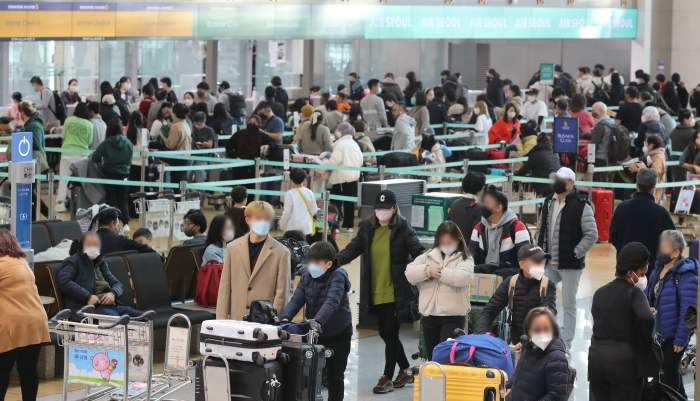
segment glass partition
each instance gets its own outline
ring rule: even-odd
[[[99,69],[98,74],[99,78],[99,82],[108,81],[113,86],[123,76],[129,76],[135,83],[137,73],[134,69],[134,41],[105,41],[99,43]],[[137,89],[137,85],[133,85],[133,89]]]
[[[359,46],[358,69],[357,73],[361,78],[365,86],[369,80],[373,78],[382,79],[386,70],[386,51],[385,40],[370,40],[364,39],[359,41]]]
[[[70,79],[77,79],[79,86],[78,93],[83,96],[95,95],[99,87],[99,42],[79,41],[63,42],[63,57],[64,71],[62,75],[62,90],[67,90]]]
[[[57,42],[53,41],[35,42],[11,42],[9,46],[9,79],[10,85],[8,89],[10,94],[14,92],[21,92],[23,95],[23,99],[33,101],[37,103],[40,101],[40,94],[33,92],[29,81],[34,76],[39,76],[45,86],[52,89],[56,88],[62,69],[54,64],[54,55],[55,47]]]
[[[273,76],[279,76],[282,80],[283,87],[289,91],[300,87],[301,75],[303,72],[303,40],[283,40],[271,41],[261,40],[256,42],[255,59],[255,88],[259,97],[263,94],[265,87],[269,85],[270,81]]]
[[[440,75],[441,71],[445,69],[445,40],[432,40],[426,39],[420,41],[420,75],[419,79],[422,81],[424,88],[437,86],[441,84],[441,80]]]
[[[335,93],[339,84],[348,84],[347,78],[352,68],[352,40],[330,39],[332,40],[325,40],[324,59],[324,80],[322,90],[324,92],[331,90],[332,93]]]
[[[250,42],[246,40],[218,40],[217,77],[217,82],[226,81],[230,84],[231,88],[234,92],[240,91],[246,97],[250,96],[250,86],[248,80],[248,61],[247,52]]]
[[[198,83],[203,82],[205,74],[206,41],[189,40],[179,41],[140,41],[138,58],[139,71],[143,84],[153,77],[159,79],[166,76],[172,80],[172,87],[180,100],[185,93],[189,91],[194,92]],[[217,88],[209,88],[213,93]]]

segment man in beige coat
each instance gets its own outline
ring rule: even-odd
[[[256,201],[248,205],[245,211],[246,221],[250,228],[249,233],[228,244],[218,294],[216,319],[223,319],[242,320],[244,315],[248,313],[251,302],[255,300],[270,300],[279,313],[283,312],[288,300],[290,284],[290,254],[286,247],[275,240],[269,234],[270,224],[274,216],[274,211],[271,205],[262,201]]]

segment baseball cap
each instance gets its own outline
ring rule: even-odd
[[[575,181],[576,179],[575,173],[571,169],[566,167],[561,167],[556,173],[552,173],[549,177],[555,179],[557,178],[570,180]]]
[[[433,128],[428,126],[428,127],[425,128],[422,133],[423,135],[434,136],[435,134],[435,132]]]
[[[561,65],[555,65],[554,70],[554,71],[559,72],[563,72],[563,69]]]
[[[539,94],[539,90],[536,88],[530,88],[527,92],[528,94],[537,95]]]
[[[548,254],[546,254],[542,248],[534,244],[526,244],[520,248],[517,255],[518,261],[522,261],[526,259],[530,259],[534,261],[539,263],[545,259],[549,259],[552,257]]]
[[[374,209],[390,209],[397,205],[396,195],[390,190],[381,190],[376,196],[374,205]]]

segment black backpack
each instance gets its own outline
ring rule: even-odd
[[[489,158],[487,153],[483,150],[479,148],[473,148],[466,151],[466,158],[471,161],[475,161],[488,160]],[[470,165],[468,168],[469,171],[479,172],[485,174],[487,174],[488,165]]]
[[[310,247],[306,241],[300,241],[290,238],[274,238],[280,243],[286,247],[290,253],[290,261],[292,277],[296,275],[303,266],[308,263],[308,254]]]
[[[467,156],[467,151],[462,150],[456,151],[458,150],[453,150],[451,155],[445,159],[447,163],[454,162],[462,162]],[[446,143],[447,147],[468,146],[470,145],[468,141],[463,140],[459,139],[454,139]]]
[[[609,94],[605,91],[603,87],[604,87],[605,83],[601,82],[602,83],[598,86],[593,81],[592,83],[595,89],[592,95],[592,99],[596,102],[602,102],[606,104],[608,103],[610,98]]]
[[[245,321],[262,324],[269,324],[277,326],[280,324],[276,309],[274,307],[271,301],[267,300],[256,300],[251,302],[249,310],[249,314],[244,315],[243,320]]]
[[[231,92],[227,92],[226,94],[229,100],[229,112],[232,117],[240,118],[246,116],[246,105],[245,98],[241,95]]]
[[[614,127],[611,136],[609,156],[612,159],[616,161],[621,162],[628,158],[631,147],[631,139],[628,130],[624,125]]]
[[[59,120],[61,125],[63,125],[68,115],[66,106],[63,101],[58,91],[53,90],[52,93],[54,99],[55,105],[55,110],[49,107],[49,109],[55,116]]]

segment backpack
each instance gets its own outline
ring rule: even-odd
[[[246,105],[245,98],[241,95],[235,94],[237,93],[227,92],[226,94],[229,100],[229,112],[233,118],[238,118],[246,116]]]
[[[268,324],[278,326],[280,323],[277,311],[270,300],[256,300],[251,302],[249,309],[250,313],[243,316],[243,320],[249,322],[263,324]]]
[[[219,287],[223,268],[223,263],[211,260],[201,267],[197,275],[197,285],[196,290],[195,303],[201,307],[216,307]]]
[[[615,161],[622,162],[628,158],[631,147],[631,140],[628,129],[623,125],[614,127],[611,137],[609,153],[609,157]]]
[[[365,138],[365,136],[364,134],[357,138],[355,138],[353,134],[353,139],[360,149],[362,153],[366,151],[365,147],[361,141],[361,139]]]
[[[563,78],[568,81],[568,90],[570,93],[572,97],[576,94],[580,94],[581,93],[581,89],[579,84],[576,80],[572,79],[569,78],[562,74],[559,78]]]
[[[274,238],[288,249],[290,253],[290,259],[291,273],[292,277],[297,274],[301,267],[308,262],[308,252],[310,248],[309,244],[305,241],[300,241],[290,238]]]
[[[59,120],[61,125],[63,125],[68,115],[66,106],[63,101],[58,91],[54,90],[52,93],[54,99],[55,105],[55,111],[49,107],[49,109],[55,116]]]
[[[508,377],[512,376],[514,370],[513,361],[509,345],[503,340],[488,334],[473,334],[458,337],[452,340],[448,340],[439,344],[434,348],[432,360],[441,364],[463,365],[477,367],[486,367],[496,369],[505,372]]]
[[[466,151],[466,158],[471,161],[482,161],[489,160],[488,154],[483,150],[479,148],[471,148]],[[479,172],[487,175],[488,165],[472,165],[470,164],[468,168],[469,171]]]
[[[500,149],[492,148],[486,151],[489,160],[501,160],[505,159],[505,155]],[[496,169],[505,169],[506,167],[504,163],[500,163],[502,164],[492,164],[485,167],[489,167]]]
[[[592,83],[594,87],[594,90],[592,94],[592,99],[596,102],[602,102],[606,104],[609,100],[610,97],[608,93],[604,88],[606,83],[602,82],[598,87],[593,81]]]
[[[506,324],[510,326],[512,323],[512,316],[514,297],[514,289],[518,278],[518,274],[511,276],[509,285],[508,296],[508,316],[506,322]],[[541,306],[544,306],[544,303],[547,291],[548,282],[548,278],[544,275],[541,280],[540,290]],[[515,226],[513,224],[511,227]]]
[[[467,151],[463,150],[453,150],[449,156],[443,151],[447,163],[454,162],[462,162],[467,156]],[[469,142],[464,140],[458,139],[454,139],[447,142],[447,147],[469,146],[470,144]]]

